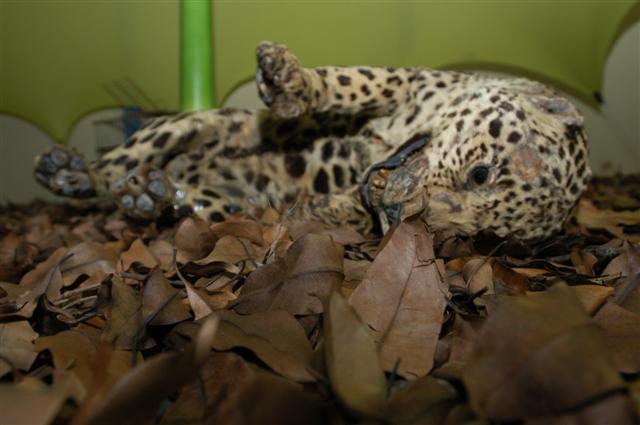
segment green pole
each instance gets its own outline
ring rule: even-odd
[[[212,74],[211,0],[181,0],[180,5],[181,34],[180,51],[181,60],[180,67],[180,98],[182,111],[191,111],[211,109],[213,107]]]

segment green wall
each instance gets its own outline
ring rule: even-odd
[[[65,141],[72,124],[89,111],[115,105],[113,98],[104,90],[103,85],[131,78],[162,108],[175,109],[178,104],[178,3],[155,1],[15,1],[0,0],[0,110],[12,113],[33,122],[59,141]]]
[[[638,1],[412,1],[266,1],[214,0],[214,95],[218,105],[237,84],[251,78],[255,69],[254,47],[260,40],[275,40],[288,44],[305,65],[356,64],[504,69],[546,80],[587,98],[600,89],[604,60],[621,24],[637,18]],[[178,109],[178,1],[83,1],[0,1],[0,110],[28,119],[60,141],[64,141],[73,123],[88,111],[116,104],[101,86],[130,76],[163,109]]]

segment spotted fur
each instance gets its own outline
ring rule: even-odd
[[[283,209],[293,206],[293,214],[336,224],[348,224],[368,231],[376,220],[398,220],[421,211],[432,228],[448,234],[471,234],[484,229],[502,236],[513,234],[527,240],[545,237],[559,230],[591,176],[581,117],[573,105],[547,87],[525,79],[501,79],[469,73],[415,68],[333,67],[303,68],[283,44],[263,43],[257,47],[257,83],[259,94],[270,110],[221,109],[152,119],[125,143],[91,165],[76,152],[59,147],[40,157],[35,172],[37,180],[60,195],[84,197],[112,197],[128,215],[153,219],[167,206],[182,212],[190,210],[214,222],[239,212],[251,214],[267,206]]]

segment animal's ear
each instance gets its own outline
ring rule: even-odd
[[[574,105],[568,99],[558,96],[539,96],[533,96],[532,101],[535,106],[545,112],[553,115],[565,124],[568,125],[582,126],[584,119],[583,117]]]

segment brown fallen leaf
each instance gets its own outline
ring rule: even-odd
[[[216,223],[211,226],[211,231],[217,238],[221,238],[228,236],[247,240],[257,245],[262,246],[264,243],[262,226],[254,220],[240,217],[229,217],[228,219],[222,222]]]
[[[310,344],[306,337],[304,330],[291,314],[284,311],[275,310],[243,316],[233,312],[223,310],[215,313],[219,320],[219,328],[212,345],[216,350],[226,350],[237,347],[247,348],[276,372],[292,380],[300,382],[315,382],[317,373],[313,373],[311,365],[313,354]]]
[[[33,341],[38,337],[38,333],[34,332],[29,323],[25,320],[21,321],[6,323],[0,323],[0,377],[14,369],[25,370],[29,370],[37,356],[37,351],[34,346]]]
[[[449,411],[459,398],[453,386],[445,381],[436,379],[430,376],[426,376],[403,385],[401,389],[393,391],[388,399],[386,416],[389,422],[395,424],[442,424]]]
[[[357,244],[364,242],[366,239],[359,233],[351,229],[344,227],[333,227],[323,223],[312,221],[294,221],[289,224],[289,231],[291,236],[294,241],[310,233],[330,235],[334,241],[342,245]]]
[[[187,319],[191,317],[187,306],[182,303],[177,290],[171,286],[169,282],[165,277],[160,268],[155,268],[150,274],[143,288],[142,301],[142,309],[144,318],[153,317],[149,323],[151,325],[167,325],[177,323]]]
[[[145,245],[142,240],[138,238],[133,242],[129,248],[120,255],[120,259],[117,263],[117,272],[125,272],[130,271],[134,267],[142,266],[146,269],[151,269],[158,266],[158,262],[149,249]]]
[[[511,295],[521,295],[525,293],[529,290],[529,280],[526,276],[516,272],[509,267],[504,265],[501,261],[497,260],[493,262],[492,267],[493,277],[495,286],[495,290],[497,294],[505,293]]]
[[[614,289],[610,287],[595,285],[577,285],[570,287],[582,305],[585,310],[589,315],[593,315],[613,293]]]
[[[162,419],[162,423],[206,423],[241,424],[242,414],[237,407],[241,396],[245,389],[253,385],[255,378],[255,372],[238,354],[228,352],[226,353],[211,353],[201,368],[197,380],[189,383],[182,387],[176,400],[167,410]]]
[[[184,283],[187,294],[187,298],[194,314],[194,320],[199,320],[210,315],[215,310],[208,302],[205,295],[204,291],[193,287],[191,283],[183,279],[182,280],[183,284]]]
[[[412,379],[426,375],[433,366],[434,356],[442,323],[448,287],[445,281],[446,273],[442,261],[434,258],[432,239],[423,222],[416,220],[403,223],[396,229],[390,239],[369,268],[365,280],[357,287],[349,298],[349,302],[355,309],[364,322],[373,330],[375,338],[381,345],[381,359],[383,367],[386,371],[395,370],[405,378]]]
[[[52,354],[55,368],[59,370],[67,370],[76,375],[83,386],[85,391],[89,391],[93,383],[96,368],[106,368],[106,386],[110,387],[131,368],[131,353],[123,351],[113,351],[108,365],[96,365],[98,347],[88,336],[76,331],[63,331],[51,336],[37,338],[35,346],[38,351],[49,350]],[[137,360],[141,361],[141,355]]]
[[[214,232],[209,227],[207,222],[196,216],[191,216],[184,219],[180,224],[176,231],[175,238],[175,246],[177,250],[177,261],[182,264],[200,259],[206,256],[215,246],[217,239]]]
[[[475,292],[485,289],[487,293],[494,293],[493,271],[491,265],[492,261],[487,258],[480,257],[471,259],[465,263],[462,269],[462,273],[467,285],[468,291]]]
[[[603,328],[606,338],[606,345],[609,352],[618,371],[631,374],[640,372],[640,315],[635,314],[612,302],[608,302],[594,315],[594,321]]]
[[[205,257],[193,262],[200,265],[205,265],[210,263],[217,262],[234,265],[243,261],[255,258],[255,254],[251,249],[249,242],[244,242],[237,237],[233,236],[225,235],[218,240],[213,250]]]
[[[573,293],[566,285],[559,283],[546,291],[519,297],[503,297],[494,312],[490,315],[476,339],[473,351],[469,357],[464,375],[464,381],[473,410],[480,416],[502,421],[550,416],[561,413],[609,392],[623,387],[622,381],[610,362],[602,333],[585,312]]]
[[[210,348],[210,343],[216,333],[217,323],[215,319],[209,319],[202,324],[195,339],[189,347],[182,352],[166,353],[159,354],[132,369],[120,379],[102,400],[88,399],[86,406],[95,402],[88,408],[79,407],[84,415],[75,418],[75,425],[87,424],[98,425],[151,423],[154,418],[160,403],[183,385],[193,380],[197,376],[198,368],[206,361]]]
[[[576,411],[552,417],[546,417],[534,420],[529,420],[525,421],[525,425],[603,425],[607,424],[614,425],[638,425],[638,416],[633,410],[630,400],[625,395],[617,393],[609,396],[601,400],[597,400]]]
[[[155,239],[150,242],[148,248],[149,251],[153,257],[158,263],[160,268],[164,271],[172,270],[173,264],[174,249],[173,245],[169,242],[165,240],[159,239]]]
[[[629,239],[635,242],[640,242],[640,236],[634,237],[624,233],[624,226],[640,226],[640,210],[630,211],[616,211],[605,209],[599,209],[589,200],[584,198],[579,201],[575,216],[579,225],[590,229],[603,229],[615,236],[624,239]]]
[[[0,288],[4,290],[7,294],[4,298],[0,299],[0,315],[12,316],[31,317],[39,298],[46,293],[49,299],[57,299],[60,295],[60,291],[63,285],[62,276],[60,269],[60,264],[69,258],[66,248],[59,248],[45,261],[39,264],[22,278],[19,285],[0,282]]]
[[[625,241],[622,246],[620,255],[611,260],[605,269],[602,273],[603,275],[620,276],[621,278],[616,285],[616,296],[617,302],[627,309],[637,314],[640,314],[640,245],[630,243]]]
[[[290,237],[288,229],[282,224],[277,223],[270,226],[265,226],[263,233],[265,252],[263,256],[263,263],[270,263],[276,258],[282,258],[293,242]]]
[[[571,251],[570,258],[572,263],[575,268],[577,273],[587,276],[594,276],[593,266],[597,263],[598,259],[592,254],[588,252],[583,251],[576,247]]]
[[[112,344],[117,349],[142,349],[151,347],[154,343],[151,339],[146,338],[145,328],[143,322],[142,301],[140,295],[131,287],[125,284],[117,275],[113,275],[110,280],[103,284],[106,299],[102,302],[106,304],[104,308],[104,313],[107,319],[107,326],[105,327],[103,335],[106,341]]]
[[[96,272],[100,272],[108,274],[114,272],[117,259],[118,253],[108,248],[103,244],[99,244],[94,242],[83,242],[69,249],[67,253],[70,257],[62,264],[60,268],[65,286],[67,286],[75,282],[78,276],[83,275],[90,276]]]
[[[239,413],[238,425],[262,425],[266,424],[293,425],[305,424],[314,425],[322,425],[330,422],[330,415],[327,411],[325,404],[320,401],[319,397],[305,390],[299,385],[271,373],[261,370],[257,370],[256,375],[252,382],[241,391],[234,410]]]
[[[373,336],[365,324],[361,321],[356,312],[337,291],[333,289],[326,302],[324,317],[324,328],[325,360],[331,386],[336,395],[346,407],[355,412],[369,417],[382,418],[385,412],[385,403],[387,390],[385,376],[381,365],[377,347]]]
[[[295,315],[315,314],[322,312],[322,304],[321,299],[326,297],[333,286],[341,283],[344,277],[343,270],[343,248],[334,242],[326,235],[309,234],[296,241],[287,252],[284,258],[263,266],[257,269],[249,275],[242,289],[240,297],[233,307],[239,313],[246,314],[270,310],[284,310]]]
[[[53,422],[62,405],[69,396],[70,389],[67,382],[56,382],[52,385],[47,385],[33,377],[26,377],[19,383],[15,385],[7,383],[0,384],[0,412],[2,412],[2,423],[14,425],[47,425]]]

